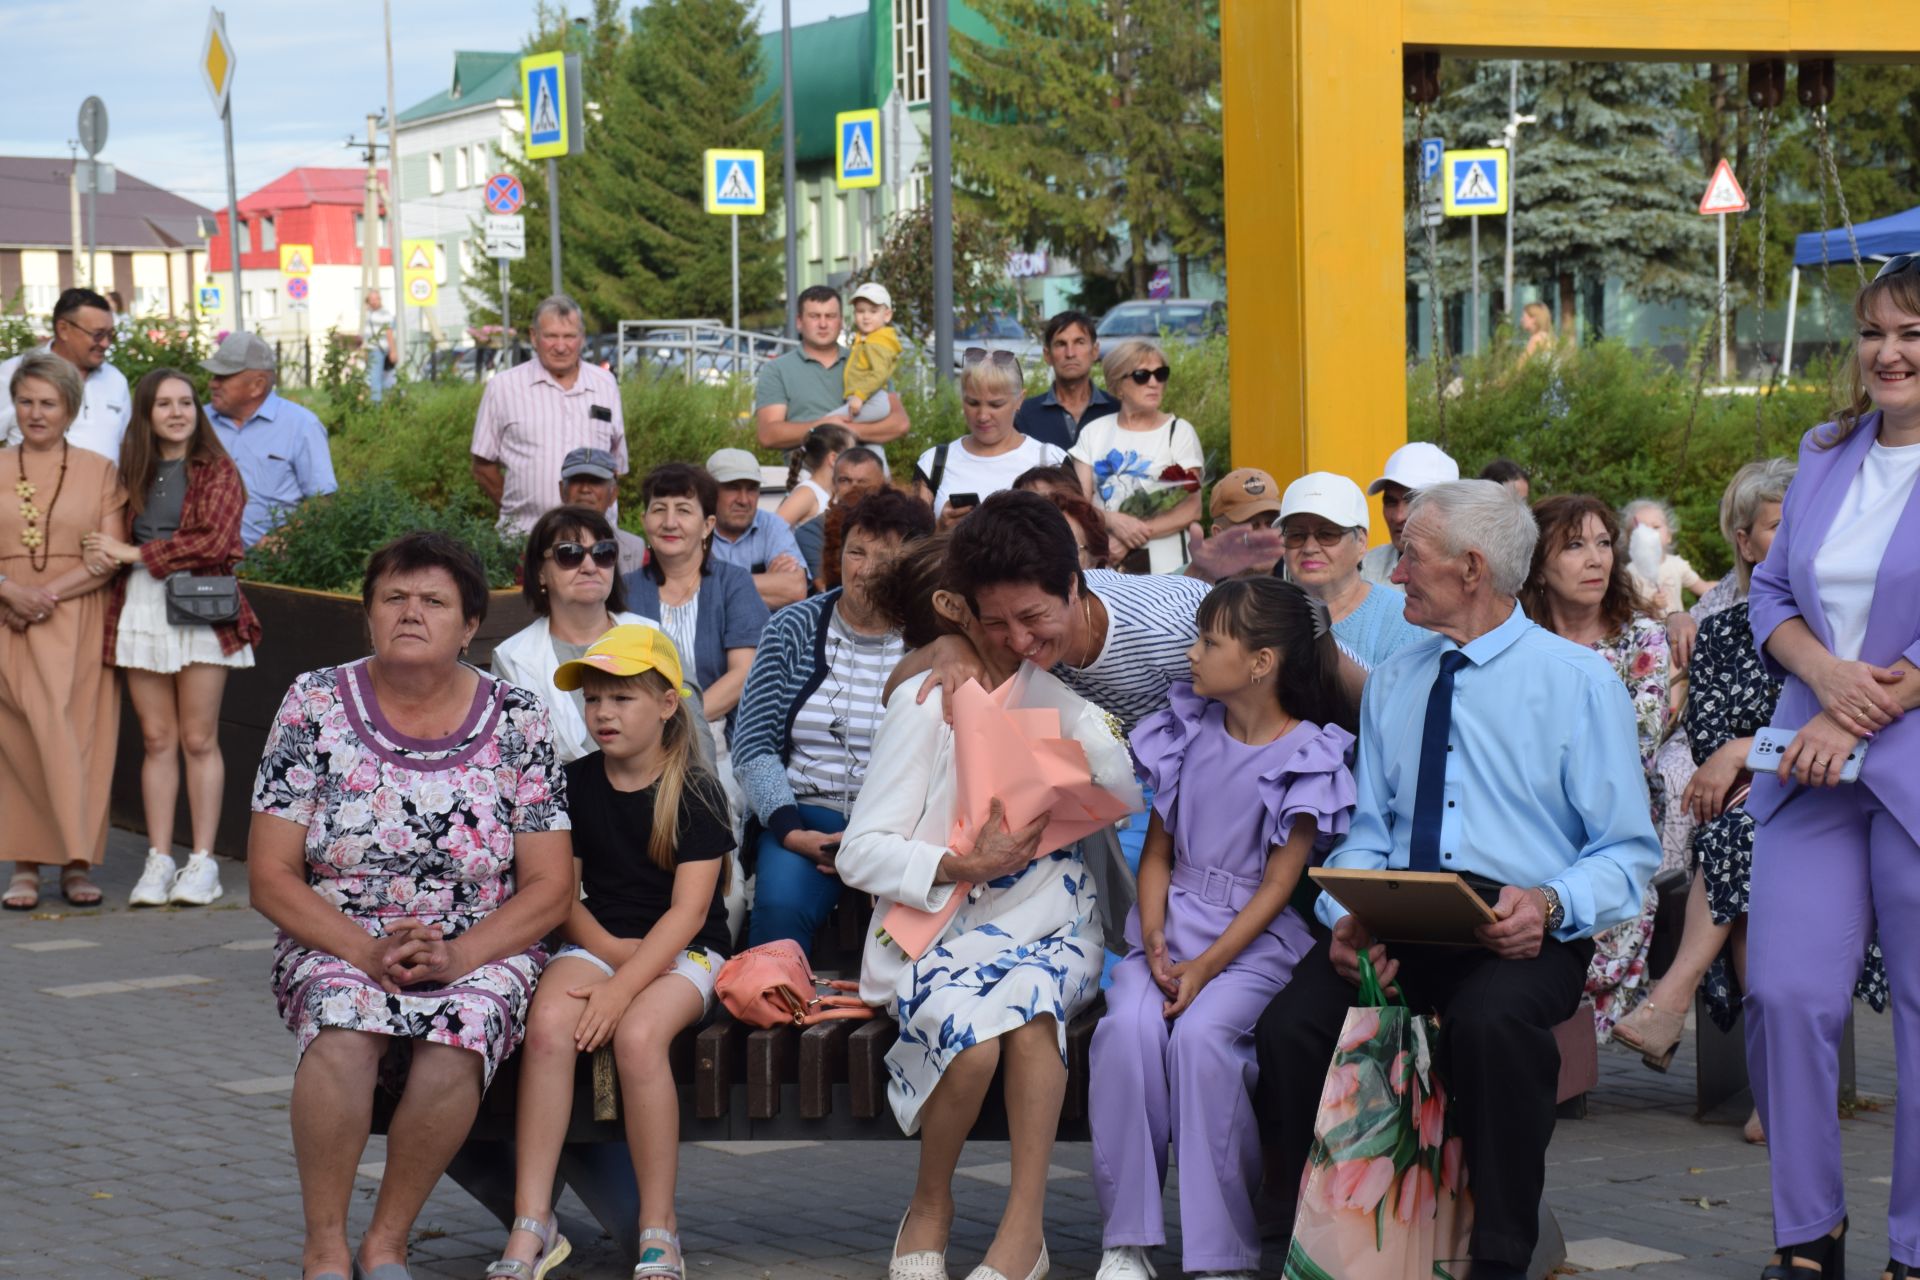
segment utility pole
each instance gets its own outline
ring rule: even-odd
[[[72,284],[79,288],[81,281],[81,266],[83,255],[83,245],[82,224],[77,165],[77,143],[70,140],[70,203]],[[86,287],[92,287],[90,278]]]
[[[954,351],[952,152],[948,0],[930,0],[927,6],[928,22],[929,84],[931,104],[931,215],[933,239],[933,301],[935,340],[935,378],[941,382],[951,379]]]
[[[375,113],[369,111],[366,115],[366,139],[364,150],[367,169],[364,194],[360,251],[362,259],[362,318],[363,330],[368,310],[365,298],[366,293],[380,287],[379,260],[379,214],[382,190],[378,162],[377,120]],[[347,146],[359,145],[350,137]]]
[[[784,335],[789,338],[795,337],[798,286],[797,265],[797,212],[796,207],[795,110],[793,80],[791,0],[781,0],[782,159],[783,167],[783,199],[786,297]]]
[[[388,157],[393,179],[388,205],[391,227],[389,242],[394,258],[394,287],[397,294],[400,286],[399,256],[404,242],[401,217],[400,154],[397,144],[397,109],[393,66],[391,0],[382,0],[385,31]],[[397,358],[396,369],[404,369],[407,355],[406,299],[395,297],[393,308]]]

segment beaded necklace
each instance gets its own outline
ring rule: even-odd
[[[19,479],[14,490],[21,501],[20,512],[25,524],[19,538],[29,551],[28,562],[35,572],[44,572],[50,557],[50,546],[40,526],[43,518],[50,532],[50,517],[63,488],[71,444],[63,439],[60,469],[54,492],[44,511],[32,502],[39,489],[27,477],[24,464],[25,445],[20,446],[17,457]]]

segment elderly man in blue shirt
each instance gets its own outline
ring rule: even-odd
[[[714,558],[750,571],[756,589],[769,609],[776,611],[807,596],[807,577],[802,554],[789,525],[779,515],[760,506],[761,472],[757,458],[746,449],[724,448],[711,454],[705,465],[719,488],[719,508],[709,550]]]
[[[1595,933],[1637,914],[1645,885],[1660,861],[1628,694],[1605,659],[1530,622],[1515,601],[1529,567],[1537,529],[1525,503],[1496,482],[1473,480],[1425,486],[1415,499],[1392,580],[1406,592],[1406,619],[1436,634],[1408,645],[1373,671],[1365,685],[1355,774],[1359,798],[1349,833],[1326,862],[1335,868],[1458,871],[1492,900],[1497,921],[1480,929],[1478,947],[1383,946],[1328,896],[1317,911],[1333,932],[1304,959],[1257,1024],[1258,1110],[1280,1188],[1299,1186],[1324,1079],[1366,952],[1384,983],[1396,983],[1413,1009],[1441,1015],[1438,1065],[1458,1108],[1476,1211],[1470,1246],[1475,1280],[1523,1277],[1536,1243],[1545,1153],[1554,1125],[1559,1058],[1552,1030],[1578,1010]]]
[[[258,336],[243,331],[230,334],[202,366],[210,375],[208,416],[217,436],[240,470],[247,494],[241,529],[243,544],[250,549],[302,502],[337,490],[326,429],[311,411],[274,393],[277,361],[272,347]]]

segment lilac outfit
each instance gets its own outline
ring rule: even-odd
[[[1749,919],[1749,989],[1745,1002],[1749,1069],[1771,1154],[1775,1238],[1782,1245],[1816,1239],[1840,1223],[1846,1211],[1836,1098],[1840,1039],[1875,921],[1912,920],[1920,906],[1920,715],[1910,714],[1875,735],[1857,783],[1817,789],[1782,784],[1771,773],[1755,777],[1747,805],[1756,822]],[[1752,629],[1763,663],[1786,682],[1771,724],[1796,731],[1821,710],[1814,691],[1765,652],[1766,641],[1783,622],[1798,616],[1830,650],[1833,643],[1813,563],[1880,428],[1881,414],[1867,414],[1846,442],[1826,450],[1814,446],[1832,427],[1817,428],[1802,441],[1798,468],[1768,560],[1754,572],[1749,598]],[[1920,937],[1895,925],[1880,932],[1891,989],[1899,1081],[1889,1229],[1891,1257],[1920,1266]],[[1877,666],[1920,660],[1920,562],[1909,553],[1920,541],[1920,496],[1908,498],[1879,569],[1860,659]]]
[[[1170,1140],[1180,1169],[1184,1269],[1191,1272],[1259,1269],[1261,1248],[1252,1202],[1263,1162],[1249,1093],[1256,1073],[1253,1026],[1313,943],[1304,919],[1289,906],[1203,989],[1186,1012],[1169,1025],[1143,952],[1137,906],[1125,926],[1129,952],[1116,968],[1091,1048],[1090,1111],[1096,1186],[1104,1218],[1104,1248],[1165,1243],[1162,1197]],[[1298,818],[1317,827],[1319,852],[1346,830],[1357,792],[1346,759],[1355,739],[1342,728],[1303,722],[1271,744],[1251,747],[1227,733],[1222,704],[1196,696],[1187,682],[1169,687],[1169,708],[1140,721],[1131,738],[1141,778],[1154,789],[1153,807],[1174,839],[1174,869],[1166,906],[1166,942],[1172,962],[1195,959],[1220,937],[1257,890],[1273,847],[1285,844]],[[1194,778],[1196,790],[1181,804],[1181,779]]]

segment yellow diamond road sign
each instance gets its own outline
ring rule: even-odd
[[[309,244],[283,244],[279,245],[279,260],[281,273],[289,277],[310,275],[314,260],[313,247]]]
[[[236,60],[235,53],[226,33],[224,15],[218,8],[211,8],[209,14],[209,21],[199,60],[199,71],[219,116],[225,114]]]

